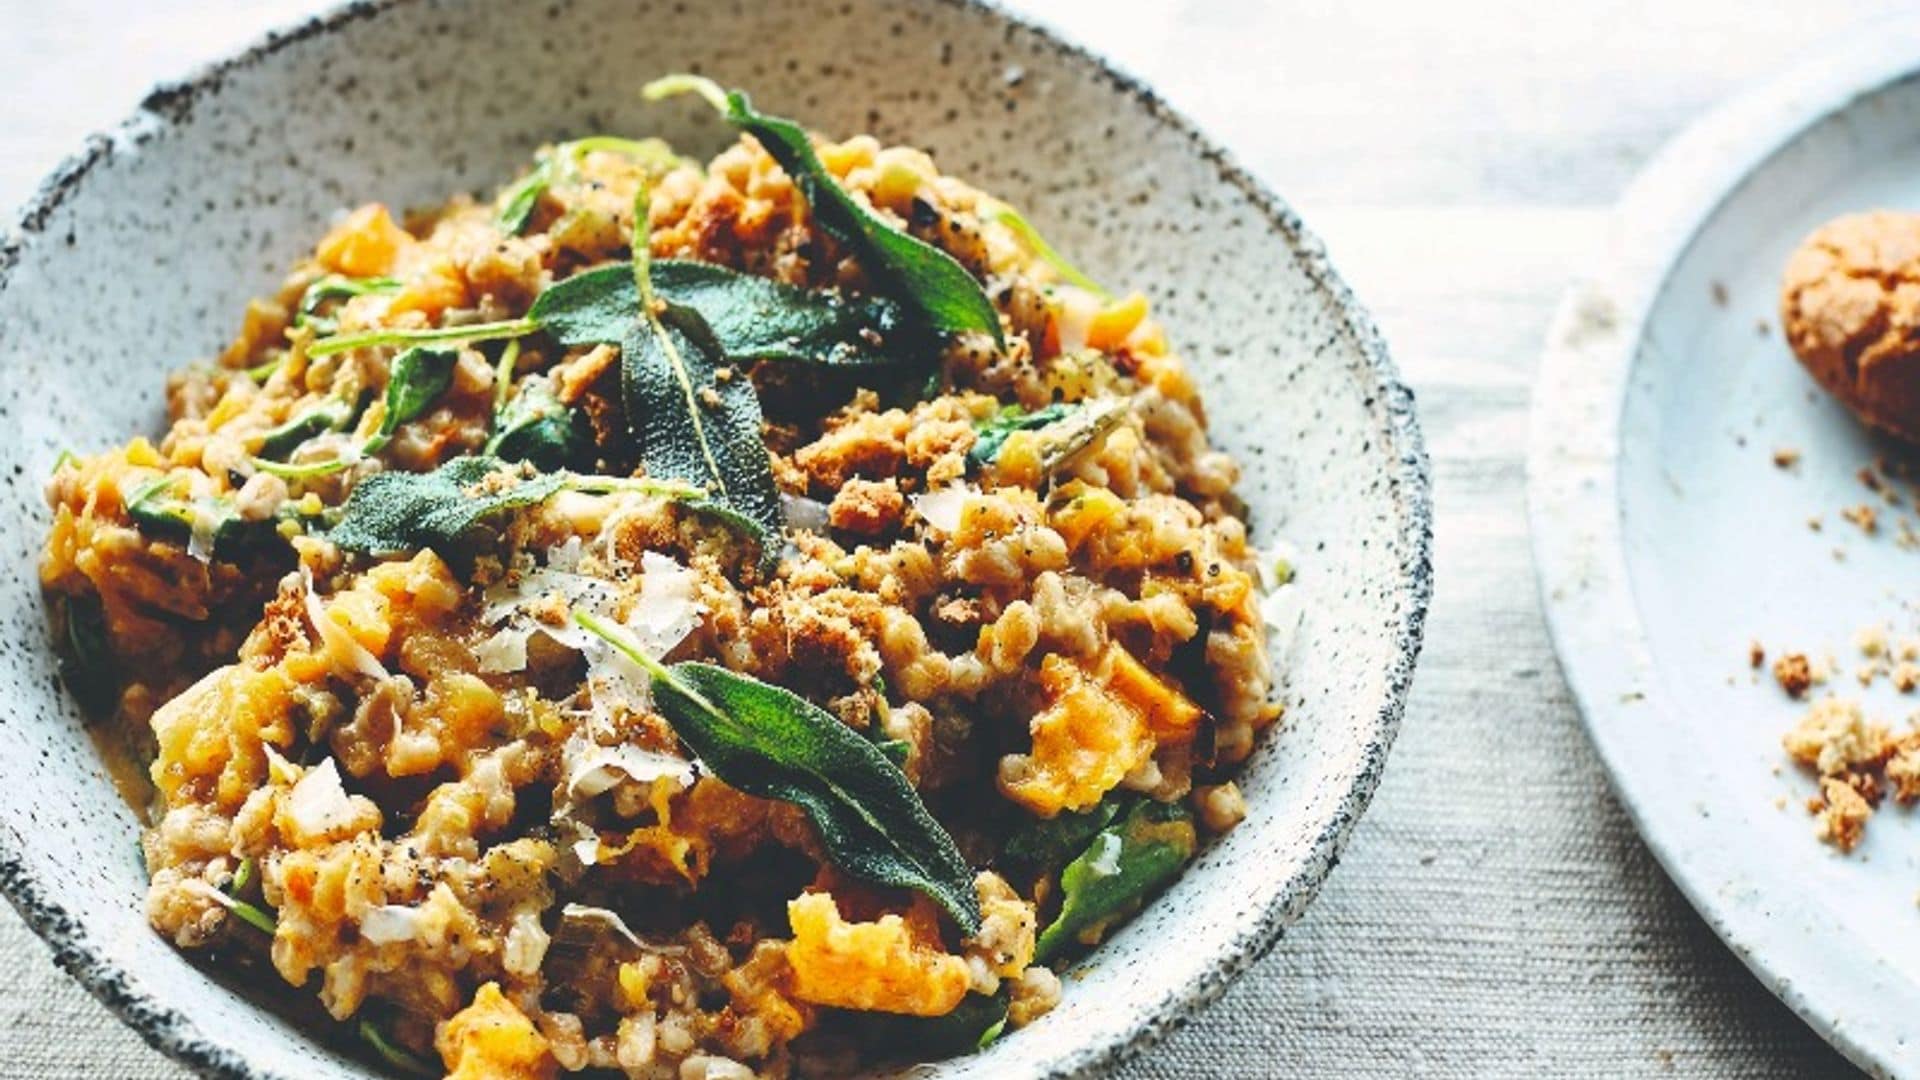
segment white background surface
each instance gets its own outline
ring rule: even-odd
[[[1603,233],[1605,208],[1659,143],[1722,97],[1891,5],[1860,0],[1646,0],[1250,4],[1223,0],[1023,0],[1011,6],[1034,13],[1146,78],[1298,207],[1381,322],[1419,401],[1436,479],[1438,589],[1412,705],[1379,795],[1320,899],[1279,946],[1217,1005],[1130,1068],[1129,1076],[1844,1076],[1846,1068],[1718,944],[1645,852],[1613,798],[1579,727],[1546,640],[1532,581],[1522,499],[1528,389],[1556,296]],[[243,7],[206,0],[0,0],[0,204],[14,205],[85,132],[117,121],[155,78],[175,76],[311,6],[298,0],[258,0]],[[0,905],[0,1077],[179,1076],[54,967],[37,940]]]

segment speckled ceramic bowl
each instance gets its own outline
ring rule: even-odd
[[[830,132],[866,131],[933,150],[942,166],[1010,199],[1097,278],[1146,288],[1204,386],[1217,439],[1240,457],[1258,540],[1286,537],[1301,550],[1301,626],[1279,657],[1290,688],[1287,718],[1246,771],[1250,819],[1206,852],[1170,892],[1086,961],[1057,1011],[981,1056],[940,1067],[946,1077],[1098,1074],[1209,1000],[1273,943],[1315,894],[1377,782],[1409,688],[1430,584],[1428,476],[1411,404],[1374,327],[1295,216],[1146,89],[1048,34],[975,3],[871,0],[773,4],[584,0],[546,3],[408,1],[357,5],[298,27],[182,83],[158,89],[120,129],[94,139],[47,183],[0,249],[0,462],[11,479],[0,520],[6,629],[0,662],[0,884],[65,966],[159,1048],[216,1076],[322,1079],[362,1075],[367,1068],[218,984],[147,929],[133,817],[116,795],[55,675],[34,570],[47,519],[40,483],[61,448],[99,449],[162,423],[162,372],[222,345],[247,297],[268,290],[334,211],[367,198],[407,205],[501,182],[544,140],[585,132],[660,133],[693,150],[715,149],[726,133],[695,103],[642,104],[636,88],[656,73],[694,68],[752,90],[758,103]]]

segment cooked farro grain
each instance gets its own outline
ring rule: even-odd
[[[1050,965],[1101,936],[1191,856],[1193,829],[1227,830],[1248,812],[1231,771],[1275,718],[1255,553],[1234,510],[1235,463],[1210,445],[1195,387],[1140,294],[1110,299],[1030,251],[1008,210],[910,148],[812,139],[825,175],[885,224],[949,254],[991,305],[1000,331],[942,329],[754,136],[698,166],[651,144],[598,139],[546,149],[536,170],[489,205],[465,197],[404,217],[369,203],[330,228],[276,294],[250,304],[226,353],[169,379],[167,432],[63,463],[46,486],[54,517],[40,573],[75,685],[150,762],[149,919],[183,949],[254,953],[391,1056],[412,1055],[456,1077],[545,1077],[585,1069],[686,1080],[834,1072],[864,1060],[965,1049],[1051,1010],[1064,991]],[[630,259],[638,229],[655,292],[685,259],[859,304],[891,297],[907,331],[862,329],[844,348],[882,353],[853,367],[728,355],[689,396],[693,429],[757,400],[761,439],[713,453],[760,453],[786,527],[754,532],[750,499],[658,468],[635,369],[698,344],[675,294],[626,314],[639,338],[577,342],[537,317],[555,285]],[[661,681],[717,670],[706,696],[749,692],[783,718],[861,736],[822,769],[862,769],[909,816],[879,826],[917,860],[910,872],[878,872],[772,771],[785,745],[697,751],[746,713],[722,695],[708,735],[694,729],[701,704]],[[457,460],[474,467],[458,483],[371,525],[362,511]],[[1085,881],[1116,875],[1127,903],[1091,911]],[[421,537],[389,549],[350,538],[383,528]]]

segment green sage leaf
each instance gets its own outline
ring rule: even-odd
[[[996,200],[990,202],[982,216],[986,220],[1002,224],[1015,234],[1032,253],[1052,267],[1061,279],[1105,299],[1112,299],[1111,293],[1082,272],[1048,243],[1030,222],[1009,205]]]
[[[625,412],[647,475],[697,484],[770,535],[780,533],[785,519],[761,432],[762,418],[756,389],[743,371],[732,367],[702,320],[690,309],[667,305],[622,345],[622,383]]]
[[[575,610],[575,619],[650,673],[656,706],[698,758],[724,782],[752,795],[794,803],[806,811],[833,863],[844,872],[879,885],[917,889],[940,905],[968,935],[979,932],[981,914],[971,872],[951,838],[927,810],[901,770],[867,739],[821,708],[780,687],[709,664],[689,661],[665,667],[636,647],[623,632],[588,613]]]
[[[381,472],[357,484],[349,495],[338,520],[325,535],[338,546],[368,555],[399,555],[429,547],[446,556],[469,547],[513,513],[544,501],[564,486],[566,475],[557,473],[528,476],[490,456],[458,457],[427,473]]]
[[[660,139],[633,140],[611,136],[592,136],[558,145],[553,152],[540,156],[534,169],[501,194],[496,215],[496,223],[507,235],[517,235],[524,230],[543,195],[555,185],[572,180],[577,174],[579,161],[588,153],[603,151],[622,154],[646,165],[655,173],[664,173],[682,162],[668,144]]]
[[[754,136],[799,187],[816,219],[834,237],[851,248],[880,288],[914,309],[929,328],[945,335],[982,331],[1004,346],[998,314],[978,280],[952,256],[897,229],[846,193],[821,162],[805,130],[793,121],[757,112],[743,91],[724,91],[709,80],[684,75],[666,77],[648,85],[643,92],[650,101],[689,91],[700,94],[736,128]]]
[[[230,499],[210,496],[187,500],[169,494],[174,484],[171,476],[161,476],[136,491],[127,504],[129,518],[142,530],[187,539],[189,552],[197,556],[232,554],[250,540],[271,530],[269,522],[250,522],[242,517]]]
[[[863,366],[925,358],[929,347],[905,326],[900,306],[882,297],[853,297],[826,290],[804,290],[714,264],[685,260],[650,261],[652,289],[659,299],[694,310],[704,319],[727,357],[738,364],[767,360],[806,362],[832,366]],[[533,303],[528,316],[559,343],[569,346],[622,343],[638,319],[638,292],[629,266],[613,265],[578,273],[550,287]]]
[[[1053,922],[1040,934],[1036,944],[1035,962],[1047,963],[1078,942],[1082,934],[1131,911],[1176,877],[1195,851],[1197,839],[1191,816],[1184,806],[1145,799],[1132,806],[1122,819],[1098,832],[1086,850],[1067,865],[1061,874],[1062,908]]]

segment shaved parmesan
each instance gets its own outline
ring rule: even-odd
[[[308,770],[289,792],[287,807],[289,818],[297,829],[313,837],[323,837],[343,828],[351,829],[355,825],[356,811],[343,787],[334,758],[328,757],[319,765]]]
[[[674,777],[683,788],[692,784],[694,777],[692,763],[676,755],[648,750],[632,745],[600,746],[577,734],[567,745],[564,754],[567,771],[567,795],[572,799],[590,799],[616,786],[622,776],[637,783],[647,784],[664,777]]]
[[[370,678],[383,681],[391,676],[378,658],[357,640],[347,628],[328,616],[327,609],[316,593],[311,572],[303,568],[302,575],[305,588],[305,607],[307,615],[327,650],[348,658],[356,671]]]
[[[912,496],[912,504],[915,510],[924,521],[935,529],[951,534],[958,530],[967,499],[979,493],[972,485],[957,484],[942,489]]]
[[[370,908],[360,922],[359,931],[362,938],[376,946],[414,940],[419,934],[421,926],[421,910],[412,906],[386,904]]]
[[[815,499],[783,493],[781,499],[784,519],[788,527],[795,531],[823,534],[827,532],[829,518],[827,505]]]

